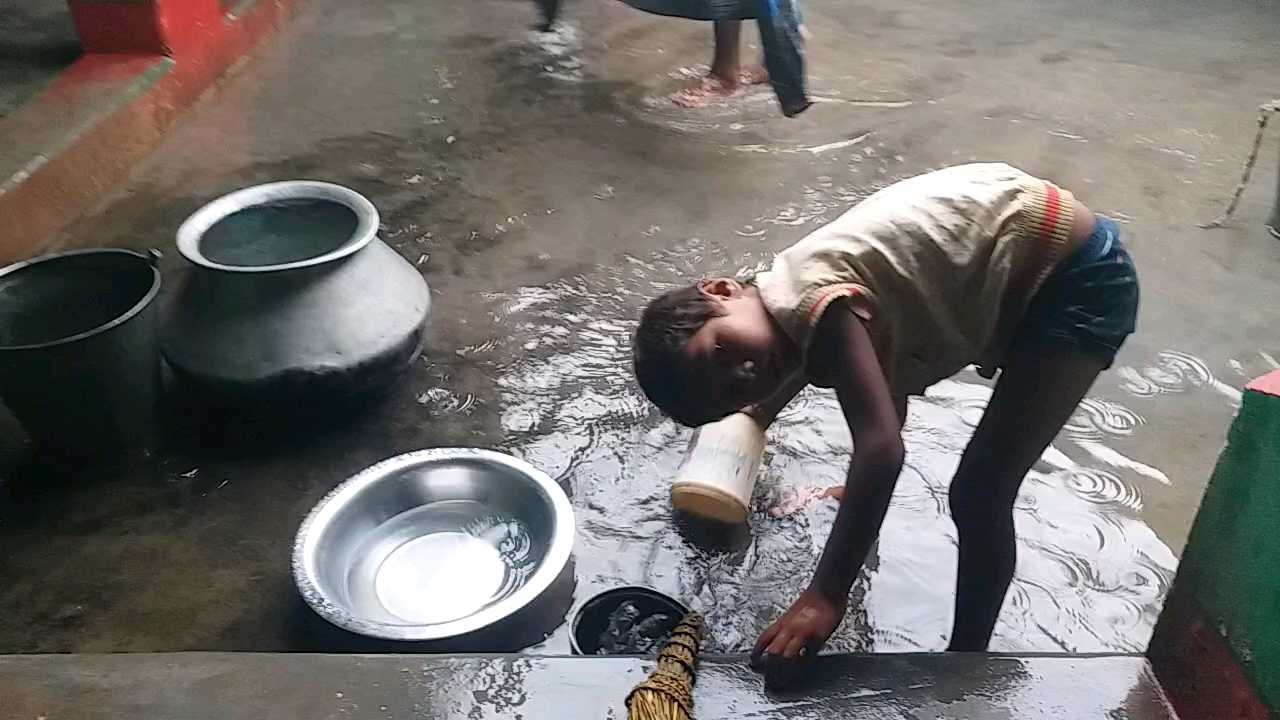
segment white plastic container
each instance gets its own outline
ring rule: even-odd
[[[699,429],[690,444],[689,450],[671,489],[671,502],[675,509],[700,517],[728,523],[741,523],[746,520],[765,443],[764,431],[754,418],[742,413],[737,413]]]

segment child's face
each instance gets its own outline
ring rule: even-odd
[[[729,413],[762,401],[774,394],[798,365],[793,345],[768,313],[756,290],[731,279],[722,278],[703,281],[698,287],[704,296],[719,305],[722,314],[707,321],[690,339],[685,348],[686,359],[705,382],[707,397],[717,412]]]

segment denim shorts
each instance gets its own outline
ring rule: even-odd
[[[1135,329],[1139,298],[1139,283],[1134,265],[1120,238],[1119,228],[1114,220],[1098,215],[1093,231],[1084,244],[1058,265],[1031,301],[1017,329],[1014,345],[1024,347],[1065,346],[1089,353],[1101,359],[1110,367],[1123,342]]]

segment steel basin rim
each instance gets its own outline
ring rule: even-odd
[[[217,198],[201,207],[184,221],[177,230],[176,243],[179,251],[189,262],[206,269],[235,273],[270,273],[317,266],[350,256],[367,246],[377,235],[380,219],[377,209],[366,197],[347,187],[329,182],[308,180],[291,180],[263,184],[241,189]],[[357,217],[357,225],[350,238],[331,251],[297,261],[267,265],[230,265],[210,260],[200,249],[200,239],[217,222],[241,210],[282,200],[300,200],[304,199],[327,200],[341,204],[351,210]]]
[[[572,508],[562,488],[549,476],[523,460],[496,451],[474,448],[435,448],[398,455],[371,466],[344,481],[328,493],[306,516],[296,535],[292,558],[292,568],[296,586],[305,601],[321,617],[343,629],[374,638],[403,641],[440,640],[470,633],[491,625],[521,610],[548,589],[568,563],[576,530]],[[357,617],[322,590],[318,583],[313,551],[326,526],[351,497],[381,479],[412,466],[442,460],[479,460],[507,467],[532,481],[551,507],[553,522],[550,543],[538,568],[523,586],[511,595],[470,615],[444,623],[425,625],[386,623]]]

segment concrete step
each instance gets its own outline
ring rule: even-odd
[[[580,719],[626,718],[625,696],[653,667],[647,659],[587,657],[182,653],[170,654],[52,655],[0,655],[0,718],[97,720],[206,719],[252,718],[256,720],[454,718]],[[769,694],[741,656],[703,658],[694,697],[697,720],[789,719],[992,718],[1126,718],[1130,720],[1163,720],[1175,717],[1144,658],[1137,656],[1019,656],[944,654],[824,656],[818,660],[808,690],[790,695]]]

